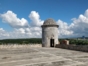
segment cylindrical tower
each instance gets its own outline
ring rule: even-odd
[[[41,26],[42,28],[42,47],[55,47],[56,44],[58,44],[58,27],[59,27],[53,19],[49,18],[50,19],[45,20],[43,25]]]

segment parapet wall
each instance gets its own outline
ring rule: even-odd
[[[88,52],[88,45],[63,45],[59,44],[55,46],[57,47],[55,48],[60,48],[73,50],[81,51]]]
[[[18,48],[24,48],[37,47],[43,47],[41,45],[43,44],[25,44],[21,45],[15,44],[9,44],[7,45],[0,45],[0,49],[5,49]]]

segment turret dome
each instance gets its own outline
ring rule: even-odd
[[[55,21],[53,19],[49,18],[50,19],[45,20],[43,24],[44,25],[57,25]]]

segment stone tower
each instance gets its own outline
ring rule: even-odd
[[[42,28],[42,47],[55,47],[56,44],[58,44],[58,27],[59,27],[53,19],[49,18],[50,19],[45,20],[43,25],[41,26]]]

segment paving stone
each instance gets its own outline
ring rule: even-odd
[[[1,49],[0,52],[0,66],[88,66],[88,53],[84,52],[69,50],[57,48],[44,48],[40,47],[42,48],[32,47],[34,48],[24,48],[10,49]]]

